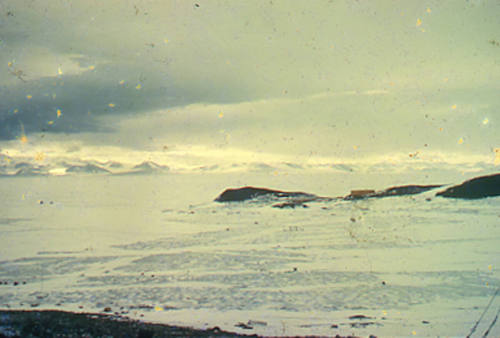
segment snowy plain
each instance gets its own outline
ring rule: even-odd
[[[56,309],[80,312],[102,312],[108,307],[119,315],[148,321],[202,328],[218,327],[228,331],[269,335],[297,335],[458,336],[468,335],[500,285],[500,199],[459,200],[434,197],[436,190],[417,195],[353,201],[310,202],[307,208],[277,209],[262,201],[224,204],[213,202],[214,198],[226,188],[250,185],[314,193],[321,196],[343,196],[351,189],[369,188],[380,189],[399,184],[459,183],[469,177],[447,174],[418,176],[407,174],[370,176],[339,172],[277,175],[270,173],[225,174],[93,175],[50,177],[0,177],[1,203],[0,218],[0,309]],[[495,298],[474,333],[482,335],[492,322],[500,306],[500,298]],[[500,325],[492,327],[491,336],[500,336]]]

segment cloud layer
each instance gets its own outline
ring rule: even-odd
[[[99,146],[142,151],[158,151],[164,148],[199,146],[213,148],[241,149],[257,154],[267,152],[292,156],[325,156],[350,157],[378,155],[391,152],[411,153],[433,151],[491,156],[498,143],[500,67],[498,60],[500,23],[496,16],[500,8],[498,3],[485,1],[423,2],[376,1],[370,2],[334,1],[297,2],[279,1],[210,1],[197,3],[182,1],[69,1],[34,2],[26,0],[5,0],[0,6],[0,148],[25,149],[29,144],[43,147],[51,142],[78,142],[82,148]]]

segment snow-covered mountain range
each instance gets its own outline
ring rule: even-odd
[[[96,174],[107,175],[148,174],[163,174],[169,172],[169,167],[151,161],[147,161],[137,164],[125,164],[112,161],[105,162],[80,160],[70,161],[52,161],[48,162],[42,161],[22,159],[16,159],[0,153],[0,176],[51,176]]]
[[[235,159],[210,158],[186,162],[172,160],[168,165],[149,160],[141,161],[135,158],[134,162],[107,161],[91,159],[67,158],[45,158],[22,156],[11,156],[7,153],[0,152],[0,177],[29,176],[99,175],[159,175],[169,173],[264,173],[276,175],[286,173],[299,173],[310,171],[321,173],[327,173],[358,174],[362,173],[377,174],[375,173],[386,174],[393,172],[405,172],[425,175],[431,177],[437,172],[444,173],[454,173],[459,172],[463,175],[474,174],[484,174],[498,171],[498,166],[493,163],[483,162],[456,163],[441,161],[427,161],[416,159],[410,159],[398,162],[384,160],[365,163],[359,161],[326,160],[320,161],[283,161],[282,159],[270,160],[239,161]]]

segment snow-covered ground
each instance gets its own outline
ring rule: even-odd
[[[0,214],[0,309],[60,309],[76,311],[101,312],[108,307],[122,315],[151,321],[205,328],[217,326],[230,331],[271,335],[340,334],[391,336],[462,336],[468,334],[500,285],[500,197],[468,201],[434,197],[435,190],[418,195],[354,201],[311,202],[308,208],[276,209],[265,203],[218,204],[212,200],[226,188],[250,185],[313,193],[323,196],[346,195],[350,189],[371,188],[379,189],[398,184],[459,183],[469,177],[396,175],[363,176],[347,173],[279,175],[271,173],[251,174],[181,174],[112,176],[104,175],[0,178],[1,203]],[[482,335],[492,322],[500,306],[500,297],[496,297],[474,332]],[[490,331],[490,336],[500,336],[500,323]]]

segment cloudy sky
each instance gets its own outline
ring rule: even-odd
[[[101,160],[134,157],[165,163],[175,158],[211,158],[215,161],[285,159],[299,161],[316,158],[361,159],[383,158],[389,155],[404,158],[470,159],[494,162],[496,148],[500,147],[500,2],[480,0],[432,1],[353,1],[327,0],[303,1],[248,1],[196,0],[192,1],[100,0],[1,0],[0,5],[0,153],[30,156],[43,152],[47,159],[67,156],[95,157]]]

